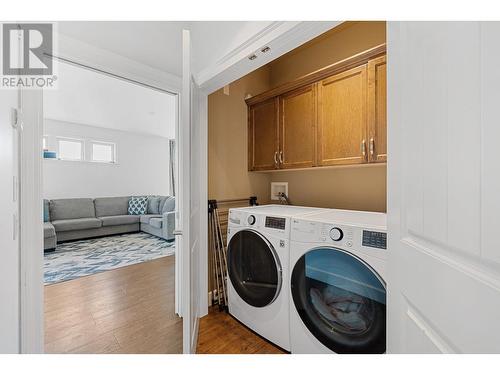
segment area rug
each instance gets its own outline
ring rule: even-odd
[[[44,281],[46,285],[69,280],[98,273],[117,268],[147,261],[174,254],[175,250],[174,243],[146,233],[141,232],[137,233],[127,234],[94,239],[83,240],[58,244],[56,251],[44,255]]]

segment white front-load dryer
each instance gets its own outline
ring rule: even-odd
[[[273,205],[230,209],[228,221],[228,240],[227,253],[228,275],[228,308],[231,315],[258,334],[285,350],[290,351],[289,318],[289,259],[291,216],[297,214],[302,214],[321,211],[321,209],[295,206]]]
[[[386,353],[386,285],[385,281],[387,256],[386,249],[386,215],[381,213],[340,210],[331,210],[296,217],[292,219],[290,260],[290,345],[292,353],[353,353],[357,354]]]

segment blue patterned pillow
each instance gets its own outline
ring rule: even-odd
[[[146,213],[147,209],[148,198],[144,196],[138,196],[136,197],[132,197],[129,199],[128,210],[128,214],[131,215],[142,215]]]
[[[44,214],[43,216],[44,222],[48,222],[50,221],[49,206],[49,201],[45,199],[43,201],[43,210]]]

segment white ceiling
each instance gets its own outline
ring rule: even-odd
[[[182,29],[191,29],[192,40],[193,68],[195,74],[217,63],[229,53],[240,46],[242,41],[249,40],[273,22],[267,21],[215,22],[147,21],[66,21],[57,23],[57,32],[72,39],[129,59],[158,70],[180,77],[182,73]],[[65,63],[59,63],[57,89],[44,92],[44,117],[50,119],[173,138],[175,137],[176,98],[172,96],[86,69]]]
[[[196,73],[212,65],[240,44],[242,40],[248,39],[273,22],[267,21],[200,21],[196,22],[164,21],[67,21],[58,23],[58,32],[70,37],[123,56],[149,66],[178,76],[182,75],[182,29],[191,29],[193,44],[193,68]]]
[[[87,69],[64,63],[58,63],[57,89],[51,90],[44,90],[44,118],[113,129],[137,133],[153,135],[171,138],[175,138],[176,96],[151,89]]]

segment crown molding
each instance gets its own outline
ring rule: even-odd
[[[222,57],[213,65],[204,69],[195,75],[195,79],[200,88],[207,92],[212,92],[276,59],[286,53],[332,28],[340,24],[343,21],[306,21],[302,22],[294,21],[278,21],[272,23],[250,37],[241,41],[238,46]],[[261,52],[262,47],[266,46],[270,47],[270,51],[266,53]],[[257,58],[249,61],[248,57],[253,54],[257,54]]]

